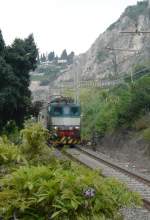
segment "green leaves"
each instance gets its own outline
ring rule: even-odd
[[[5,55],[3,53],[5,48],[5,44],[2,34],[1,29],[0,32],[0,56],[1,56]]]
[[[20,219],[25,219],[23,218],[30,214],[35,219],[34,214],[40,218],[50,215],[52,219],[62,219],[75,220],[80,219],[80,216],[86,217],[90,219],[90,216],[96,219],[99,216],[107,218],[113,218],[122,207],[136,203],[140,204],[140,199],[136,194],[128,192],[125,186],[112,179],[103,179],[98,173],[72,163],[68,169],[65,171],[58,161],[54,164],[49,166],[25,166],[21,167],[11,174],[5,177],[0,181],[3,186],[3,190],[0,193],[0,198],[2,198],[2,204],[0,201],[0,215],[11,217],[15,209],[17,208],[17,214]],[[96,191],[95,197],[86,199],[82,191],[90,186],[94,187]]]
[[[30,80],[29,71],[35,69],[36,65],[37,49],[34,40],[33,36],[31,35],[27,38],[23,40],[19,39],[15,39],[12,45],[6,47],[0,30],[0,116],[1,114],[0,123],[0,131],[6,123],[10,120],[16,120],[17,125],[21,126],[23,122],[25,116],[29,115],[29,108],[31,104],[31,93],[29,89]]]
[[[144,138],[146,141],[150,141],[150,128],[148,128],[144,130],[143,134]]]
[[[41,124],[37,123],[32,123],[34,122],[27,121],[25,124],[25,128],[21,130],[22,142],[22,146],[24,153],[27,153],[30,158],[35,157],[37,154],[38,156],[40,152],[44,152],[44,149],[47,148],[46,143],[48,135],[48,134],[47,130],[43,128]]]
[[[13,144],[9,143],[9,142],[5,137],[5,141],[4,139],[0,137],[0,165],[12,163],[18,163],[25,160],[24,159],[24,158],[19,148]]]
[[[61,211],[57,211],[55,212],[51,215],[51,219],[54,219],[61,214]]]
[[[22,136],[22,144],[19,146],[12,144],[6,138],[0,139],[0,170],[2,174],[2,167],[9,168],[2,176],[0,183],[0,216],[5,220],[7,220],[15,214],[17,219],[24,220],[30,219],[35,220],[40,219],[42,220],[49,219],[59,220],[64,219],[69,220],[102,219],[100,220],[113,219],[118,213],[118,212],[122,207],[134,204],[140,204],[140,199],[138,195],[127,191],[127,189],[124,185],[113,179],[105,179],[100,176],[98,171],[92,171],[89,169],[67,160],[57,160],[54,156],[52,152],[45,143],[47,131],[38,124],[28,121],[21,132]],[[85,196],[85,189],[93,189],[94,193],[92,197]]]
[[[124,85],[120,85],[112,89],[103,91],[104,90],[93,89],[89,91],[87,90],[81,92],[81,103],[82,109],[84,116],[82,119],[82,134],[83,138],[89,139],[93,137],[93,134],[97,133],[99,138],[103,136],[107,133],[110,133],[115,130],[121,128],[125,128],[132,127],[134,122],[143,115],[150,111],[150,76],[145,75],[136,80],[133,84]]]

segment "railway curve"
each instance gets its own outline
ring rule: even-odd
[[[102,175],[108,177],[114,177],[123,182],[128,186],[129,190],[137,192],[140,194],[143,200],[144,207],[150,212],[150,180],[144,176],[137,173],[126,169],[115,163],[99,155],[98,152],[88,149],[84,147],[76,147],[78,148],[74,148],[68,149],[66,151],[67,155],[71,156],[73,158],[88,167],[94,169],[98,169],[102,170]]]

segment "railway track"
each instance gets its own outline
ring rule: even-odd
[[[114,177],[123,182],[128,186],[129,190],[138,192],[142,197],[144,206],[150,213],[150,180],[143,176],[128,170],[115,163],[114,162],[103,157],[97,152],[81,147],[71,149],[67,149],[67,154],[74,158],[76,160],[92,169],[98,169],[102,170],[102,175],[108,177]]]

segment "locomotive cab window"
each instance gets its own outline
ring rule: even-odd
[[[55,105],[51,106],[51,108],[48,108],[48,111],[51,116],[56,117],[79,117],[80,115],[80,107],[78,106],[70,105],[72,106],[68,105],[63,105],[65,104],[57,106]]]
[[[62,111],[62,107],[58,106],[57,107],[55,106],[53,110],[53,115],[56,116],[61,116],[63,112]]]
[[[71,108],[71,115],[74,116],[79,116],[80,114],[80,108],[76,106],[72,107]]]

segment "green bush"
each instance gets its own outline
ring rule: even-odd
[[[145,129],[143,133],[144,137],[145,140],[150,141],[150,128],[146,128],[148,129]]]
[[[105,61],[108,55],[109,54],[105,51],[101,51],[97,52],[96,58],[99,63]]]
[[[6,137],[0,137],[0,165],[7,164],[12,162],[16,163],[20,162],[23,158],[21,154],[21,150],[20,150],[17,145],[16,147],[14,144],[10,143]]]
[[[113,179],[109,178],[103,179],[98,173],[77,165],[68,161],[61,162],[57,161],[55,164],[47,166],[28,166],[22,167],[10,175],[3,178],[0,183],[2,187],[0,194],[0,216],[7,220],[12,217],[15,212],[16,217],[23,220],[28,219],[53,219],[60,220],[64,219],[68,220],[91,219],[115,219],[120,209],[127,206],[131,206],[135,204],[141,204],[141,201],[139,197],[136,193],[128,192],[127,188],[124,185]],[[85,192],[89,187],[95,190],[93,196],[89,197],[85,195]]]
[[[19,166],[19,164],[24,164],[26,162],[24,157],[19,148],[19,147],[11,143],[10,142],[7,138],[6,135],[4,138],[0,137],[0,176],[3,176],[8,173],[12,171],[15,167]]]
[[[46,144],[48,135],[47,130],[43,128],[41,124],[30,122],[32,121],[27,121],[25,124],[25,128],[20,131],[21,135],[19,133],[17,134],[21,137],[20,140],[20,144],[16,145],[9,140],[6,135],[3,135],[0,139],[0,175],[2,176],[6,174],[7,173],[11,173],[14,169],[26,164],[44,164],[55,163],[55,158],[53,150],[53,148],[50,149]]]
[[[9,140],[15,144],[18,144],[20,142],[20,138],[19,129],[16,125],[15,121],[11,120],[10,121],[9,120],[3,128],[2,132],[2,136],[3,134],[7,136]]]
[[[150,127],[150,114],[147,114],[143,116],[136,120],[134,124],[135,129],[138,131],[146,129]]]
[[[21,131],[21,137],[22,143],[20,147],[26,159],[27,159],[29,164],[42,164],[42,165],[51,163],[55,162],[55,158],[53,150],[53,147],[49,148],[47,144],[48,136],[48,131],[41,125],[43,124],[33,122],[31,121],[27,121],[25,124],[24,130],[23,128]]]
[[[39,153],[47,146],[46,143],[48,135],[48,131],[44,128],[43,127],[40,123],[36,123],[29,121],[28,120],[25,124],[25,125],[24,129],[21,130],[22,144],[22,148],[23,146],[24,153],[34,154],[38,154]]]
[[[139,1],[138,0],[137,5],[127,7],[124,13],[124,15],[125,15],[136,21],[137,21],[138,16],[142,14],[146,15],[144,14],[149,11],[147,9],[148,5],[148,1]]]
[[[83,113],[82,124],[82,134],[83,138],[87,138],[87,139],[91,138],[93,131],[99,133],[100,138],[105,135],[105,133],[113,132],[114,130],[122,128],[131,128],[135,126],[136,121],[145,115],[147,115],[150,110],[150,76],[146,74],[145,76],[138,78],[134,83],[124,84],[118,86],[112,89],[108,90],[102,90],[94,89],[87,91],[81,92],[81,104]]]
[[[126,186],[111,178],[104,178],[100,176],[98,171],[92,171],[84,167],[78,165],[73,162],[66,160],[56,159],[53,152],[46,146],[47,132],[40,124],[28,121],[25,125],[25,128],[21,131],[22,143],[19,147],[10,143],[6,137],[0,139],[0,169],[1,173],[0,186],[0,215],[4,220],[8,220],[13,217],[22,220],[37,220],[53,219],[60,220],[64,219],[72,220],[97,219],[101,220],[110,219],[115,219],[120,216],[118,211],[123,207],[130,206],[141,203],[140,197],[136,193],[132,193],[127,190]],[[93,190],[93,196],[90,197],[87,191],[89,188]],[[102,96],[106,98],[104,93]],[[2,172],[5,168],[6,172]]]

